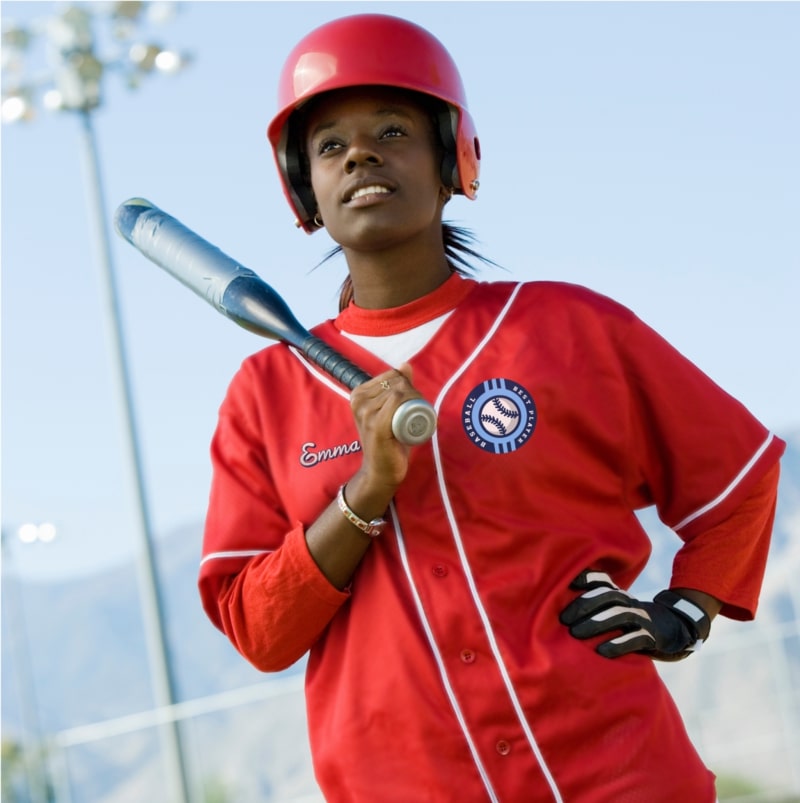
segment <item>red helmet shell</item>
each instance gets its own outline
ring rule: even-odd
[[[410,90],[428,95],[445,102],[451,111],[442,122],[442,135],[446,149],[452,150],[446,181],[456,191],[473,200],[478,188],[480,149],[472,119],[467,109],[465,92],[455,62],[440,41],[420,26],[396,17],[377,14],[361,14],[338,19],[318,27],[296,45],[286,60],[280,78],[278,92],[279,111],[268,126],[267,135],[272,146],[286,197],[298,217],[298,224],[309,233],[317,229],[312,220],[316,210],[309,188],[301,173],[298,143],[291,141],[288,124],[292,113],[312,97],[328,91],[363,85],[380,85]]]

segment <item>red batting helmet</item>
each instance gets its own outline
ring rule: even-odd
[[[376,85],[402,88],[427,95],[444,102],[443,111],[439,118],[440,135],[446,152],[442,168],[442,179],[447,186],[473,200],[478,188],[480,149],[472,119],[467,109],[464,89],[455,63],[441,42],[423,28],[400,18],[377,14],[361,14],[334,20],[312,31],[297,44],[285,62],[280,79],[278,94],[279,111],[268,126],[267,135],[272,146],[286,197],[298,217],[298,225],[310,233],[318,228],[313,222],[316,206],[303,166],[299,137],[290,124],[293,112],[314,96],[333,90],[363,85]]]

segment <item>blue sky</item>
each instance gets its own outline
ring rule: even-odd
[[[194,53],[191,68],[175,76],[156,76],[131,93],[113,73],[105,78],[105,105],[95,114],[108,218],[127,197],[145,196],[275,285],[307,326],[332,315],[345,265],[335,261],[313,270],[332,244],[324,232],[310,237],[297,230],[281,192],[263,131],[275,110],[276,79],[287,52],[306,31],[334,17],[370,10],[398,14],[426,26],[444,42],[460,67],[484,152],[479,200],[454,199],[448,218],[475,231],[482,251],[507,270],[482,269],[482,279],[557,279],[587,285],[628,305],[781,435],[799,433],[800,255],[800,103],[800,5],[793,3],[416,2],[412,3],[183,2],[171,23],[150,30],[161,44]],[[72,115],[41,113],[35,121],[2,130],[2,524],[10,534],[23,522],[54,521],[60,537],[49,545],[14,545],[16,564],[27,577],[50,578],[88,573],[132,556],[138,545],[132,478],[125,447],[92,221],[89,216],[79,123]],[[151,517],[157,534],[203,519],[210,475],[208,445],[226,384],[244,357],[267,343],[234,326],[112,234],[112,246]],[[2,2],[2,20],[25,23],[58,13],[63,3]],[[32,52],[30,74],[47,68]]]

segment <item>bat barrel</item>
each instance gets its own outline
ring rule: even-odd
[[[221,303],[227,286],[236,278],[244,276],[255,277],[255,273],[239,264],[171,216],[143,198],[132,198],[119,206],[115,213],[114,224],[118,233],[145,256],[226,315]]]
[[[145,256],[213,306],[216,310],[246,329],[262,336],[300,346],[309,334],[297,320],[283,299],[253,271],[241,265],[177,220],[143,198],[131,198],[118,207],[114,219],[116,230]]]

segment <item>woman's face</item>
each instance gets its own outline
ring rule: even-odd
[[[312,187],[317,201],[320,215],[331,237],[345,249],[372,251],[393,246],[420,236],[440,235],[442,209],[447,195],[440,179],[441,152],[437,146],[430,114],[407,93],[389,88],[363,87],[331,92],[316,103],[306,120],[305,146],[309,161]]]

